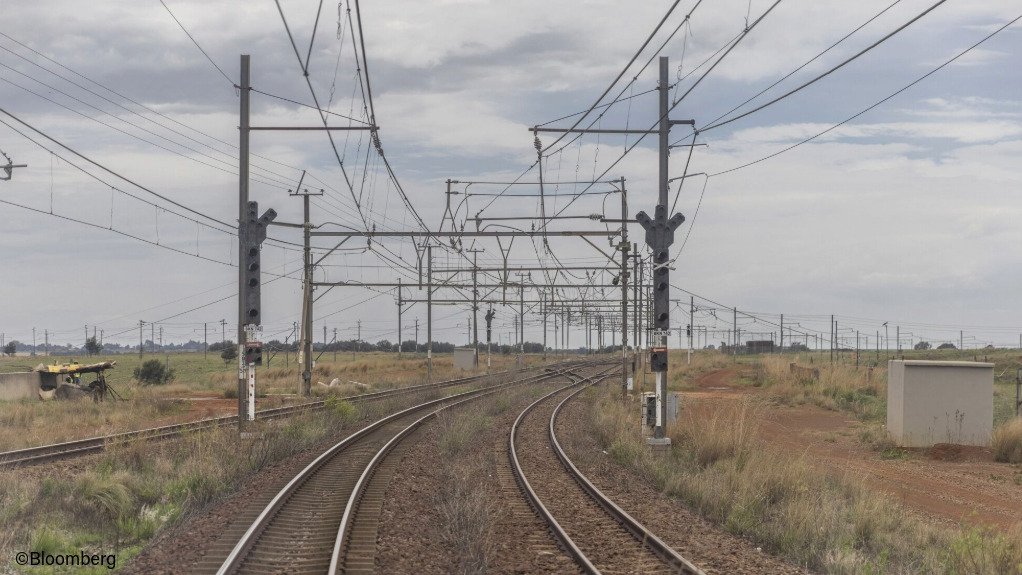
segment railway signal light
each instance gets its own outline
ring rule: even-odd
[[[484,318],[486,322],[486,335],[487,343],[491,343],[491,334],[492,336],[491,327],[491,323],[495,316],[495,312],[491,309],[485,314]]]
[[[276,218],[277,214],[273,209],[267,210],[262,216],[258,216],[258,203],[254,201],[249,201],[247,210],[244,236],[241,241],[245,255],[245,292],[243,296],[245,304],[244,313],[246,324],[261,325],[260,301],[261,281],[260,259],[261,245],[266,238],[267,227]]]
[[[661,204],[656,206],[654,218],[650,218],[645,212],[640,212],[635,216],[646,232],[646,242],[653,252],[653,305],[654,309],[653,328],[662,332],[670,331],[669,267],[670,269],[669,248],[673,244],[675,230],[686,220],[682,214],[676,214],[668,219],[666,215],[666,206]],[[667,372],[667,350],[665,346],[651,348],[650,366],[653,372]]]

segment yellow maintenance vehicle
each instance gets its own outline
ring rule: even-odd
[[[40,398],[44,400],[55,399],[70,399],[82,397],[89,395],[97,402],[104,401],[107,396],[116,399],[122,399],[120,395],[107,383],[104,372],[115,367],[116,361],[109,361],[92,364],[83,365],[73,359],[67,363],[49,364],[41,364],[33,370],[42,374],[42,382],[40,390]],[[87,384],[82,383],[83,374],[95,374],[95,379]]]

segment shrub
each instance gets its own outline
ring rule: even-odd
[[[994,452],[995,461],[1014,463],[1022,463],[1022,419],[1016,418],[1001,425],[993,431],[991,442],[991,447]]]
[[[236,347],[232,346],[226,346],[221,350],[220,356],[224,361],[225,365],[227,365],[233,360],[237,358],[237,351]]]
[[[142,366],[135,368],[133,375],[136,380],[143,385],[159,385],[166,384],[174,378],[174,370],[167,368],[161,360],[151,359],[143,363]]]
[[[344,423],[351,423],[358,419],[358,409],[350,402],[337,397],[331,396],[325,400],[326,407]]]

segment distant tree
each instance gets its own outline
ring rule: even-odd
[[[952,343],[943,343],[937,347],[938,350],[951,349],[957,349],[957,347]]]
[[[794,342],[789,347],[790,351],[797,352],[804,352],[809,351],[808,347],[804,344],[800,342]]]
[[[377,351],[392,351],[397,348],[388,340],[384,339],[379,341],[375,344]]]
[[[136,367],[133,373],[134,378],[143,385],[160,385],[165,384],[172,380],[174,376],[174,369],[168,369],[162,361],[155,359],[151,359],[143,363],[140,367]]]
[[[220,356],[224,361],[226,366],[233,360],[237,359],[238,356],[236,346],[227,346],[222,348]]]
[[[2,352],[8,356],[14,356],[16,352],[16,341],[10,341],[5,345]]]
[[[85,343],[85,349],[88,355],[95,355],[99,354],[102,349],[102,345],[98,343],[97,338],[94,336],[87,339]]]
[[[232,340],[227,340],[222,342],[215,342],[209,345],[209,351],[220,351],[226,348],[233,348],[236,346]]]
[[[924,341],[920,341],[914,345],[914,349],[917,350],[928,350],[932,348],[932,345],[928,342]]]

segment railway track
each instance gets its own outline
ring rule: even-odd
[[[246,528],[240,535],[226,534],[197,567],[196,572],[223,575],[234,573],[308,573],[372,571],[376,540],[376,528],[385,487],[379,479],[393,471],[405,449],[409,449],[408,438],[440,411],[466,403],[512,386],[533,383],[564,376],[565,370],[552,368],[549,372],[529,376],[521,379],[426,402],[389,416],[357,432],[327,450],[298,474],[251,520],[237,522],[238,529]]]
[[[0,452],[0,468],[43,463],[55,460],[73,458],[103,451],[108,445],[133,441],[154,441],[176,437],[185,433],[218,427],[237,425],[238,416],[234,415],[208,418],[183,423],[112,434],[4,452]],[[464,385],[492,377],[515,373],[507,371],[491,374],[485,374],[351,396],[343,399],[355,404],[369,404],[387,399]],[[290,406],[258,410],[257,419],[277,419],[322,409],[326,406],[323,399]],[[559,368],[569,362],[562,362],[547,367]]]
[[[566,454],[556,436],[556,420],[563,406],[590,385],[594,385],[608,376],[605,372],[574,385],[566,386],[542,397],[525,409],[512,426],[508,446],[508,456],[518,484],[535,510],[547,523],[557,539],[585,573],[683,573],[689,575],[703,575],[702,571],[675,551],[607,497],[581,473]],[[536,483],[529,482],[530,475]]]

